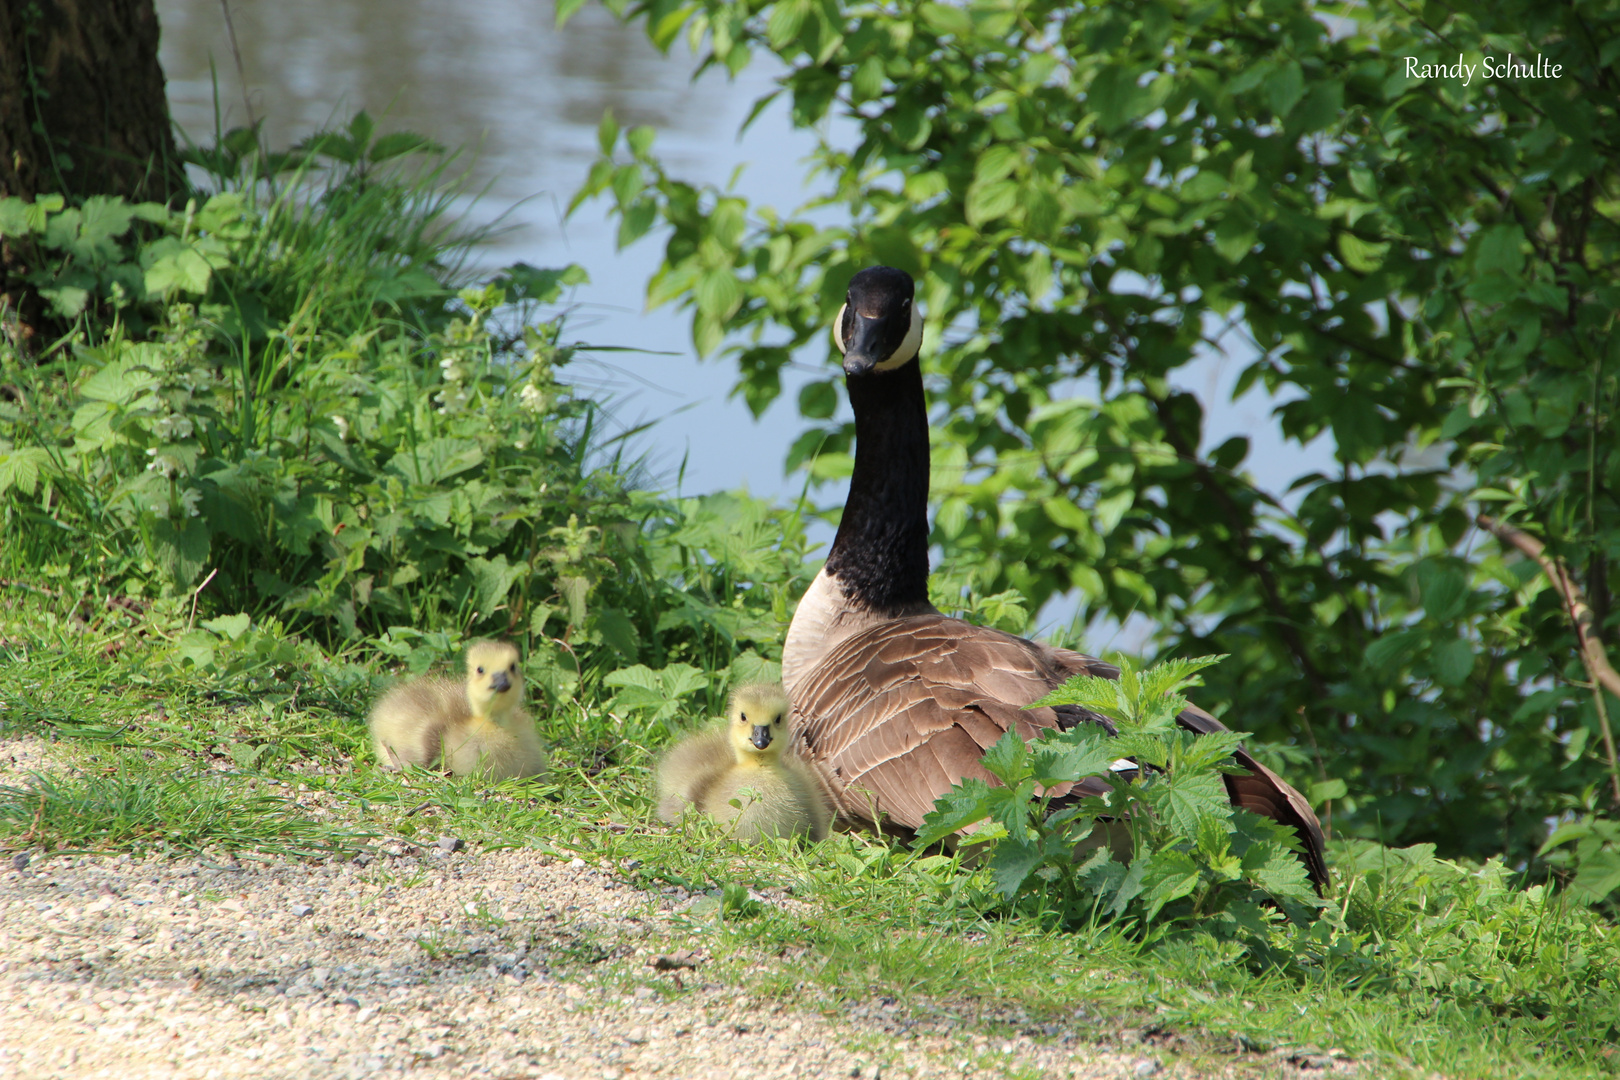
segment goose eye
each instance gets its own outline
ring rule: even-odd
[[[747,722],[748,718],[746,712],[739,712],[740,721]]]
[[[480,675],[485,674],[485,668],[482,666],[478,666],[476,669],[476,673]]]
[[[509,671],[514,674],[517,672],[517,665],[514,661],[509,667]]]

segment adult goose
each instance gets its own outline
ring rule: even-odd
[[[801,756],[815,767],[841,818],[856,823],[917,831],[938,797],[966,776],[992,780],[979,759],[1010,728],[1029,740],[1045,729],[1092,721],[1113,729],[1106,719],[1075,707],[1021,709],[1079,672],[1117,679],[1118,669],[1097,659],[944,616],[927,600],[929,435],[918,353],[923,332],[912,277],[896,268],[872,267],[855,274],[833,327],[856,423],[856,458],[845,509],[828,558],[797,607],[784,645],[783,680],[794,706]],[[1321,828],[1308,803],[1282,779],[1239,748],[1235,761],[1247,772],[1224,777],[1231,802],[1294,828],[1309,875],[1320,891],[1328,881]],[[1183,727],[1201,734],[1226,729],[1204,711],[1190,707],[1177,718]]]

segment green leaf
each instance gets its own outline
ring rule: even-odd
[[[402,131],[385,134],[372,143],[367,153],[368,160],[376,163],[416,154],[442,154],[446,152],[443,146],[421,135],[411,132]]]
[[[981,762],[986,769],[1005,784],[1014,785],[1026,775],[1026,764],[1028,756],[1028,748],[1015,729],[1009,729],[983,756]]]
[[[1461,686],[1471,674],[1475,663],[1475,646],[1467,640],[1453,639],[1442,644],[1432,651],[1431,658],[1436,679],[1442,686],[1453,687]]]
[[[1349,232],[1339,232],[1338,237],[1338,246],[1339,252],[1348,268],[1358,273],[1372,273],[1380,267],[1390,247],[1389,242],[1372,242],[1366,241]]]
[[[1231,815],[1232,808],[1220,775],[1211,773],[1155,777],[1145,790],[1145,799],[1178,833],[1188,836],[1196,835],[1201,825],[1209,819],[1223,820]]]
[[[237,641],[251,626],[251,617],[245,613],[232,614],[202,621],[199,625],[212,632],[231,641]]]
[[[1035,781],[1045,788],[1105,773],[1118,755],[1112,738],[1099,726],[1082,724],[1060,734],[1049,734],[1031,745],[1031,772]]]
[[[435,485],[481,464],[484,460],[484,453],[475,440],[443,437],[430,440],[414,448],[408,446],[400,450],[385,466],[386,470],[417,484]]]
[[[1305,87],[1303,72],[1299,62],[1292,60],[1288,60],[1281,64],[1265,81],[1265,90],[1272,109],[1280,117],[1286,117],[1303,95]]]
[[[192,244],[174,237],[165,237],[143,247],[139,260],[145,270],[144,289],[152,296],[163,296],[175,290],[180,290],[199,295],[206,293],[214,270],[208,261]]]
[[[1007,836],[997,843],[988,865],[993,885],[1005,900],[1016,895],[1033,870],[1041,864],[1043,857],[1041,848]]]
[[[1427,561],[1416,564],[1415,570],[1422,604],[1426,612],[1433,618],[1442,622],[1449,621],[1461,613],[1467,601],[1469,591],[1466,577],[1457,569]]]
[[[605,156],[611,155],[616,144],[619,131],[619,127],[610,108],[604,111],[599,123],[597,133],[600,152]],[[562,10],[559,6],[559,16]]]
[[[1222,218],[1216,229],[1215,236],[1215,249],[1227,262],[1236,263],[1242,260],[1252,249],[1256,241],[1256,231],[1252,224],[1234,213],[1229,213]]]
[[[952,35],[962,38],[971,36],[973,29],[973,22],[968,12],[960,7],[932,2],[926,2],[921,5],[919,11],[923,24],[934,33],[941,35]]]
[[[43,447],[23,446],[0,452],[0,494],[15,486],[24,496],[32,496],[35,492],[41,471],[49,467],[51,461],[49,452]]]
[[[1141,897],[1145,908],[1144,917],[1149,922],[1156,918],[1165,905],[1192,893],[1202,881],[1201,869],[1191,855],[1178,851],[1162,851],[1149,857],[1145,871],[1141,877],[1142,888]]]
[[[568,21],[578,10],[584,6],[585,0],[556,0],[555,7],[555,26],[559,29],[565,26]]]
[[[987,818],[990,789],[985,781],[975,778],[968,778],[954,786],[937,800],[934,809],[925,816],[922,828],[916,837],[915,845],[920,848],[931,846],[948,836]]]

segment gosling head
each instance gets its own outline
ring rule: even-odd
[[[466,660],[468,701],[474,715],[484,719],[502,719],[519,705],[522,697],[522,680],[518,650],[509,643],[488,641],[473,643],[468,651]]]
[[[787,743],[787,719],[791,708],[789,700],[780,685],[757,684],[744,686],[735,691],[731,699],[729,737],[739,762],[771,762],[779,758]]]
[[[833,323],[833,339],[842,355],[845,375],[854,378],[874,373],[898,370],[916,359],[921,343],[923,323],[915,302],[915,283],[905,271],[877,265],[861,271],[851,281],[845,301]]]

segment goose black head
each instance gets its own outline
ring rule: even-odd
[[[835,343],[844,357],[843,367],[847,376],[856,377],[875,371],[893,371],[916,359],[921,341],[923,324],[915,302],[915,286],[912,277],[904,271],[877,265],[861,271],[851,280],[846,300],[832,326]]]

